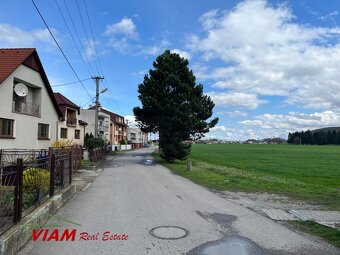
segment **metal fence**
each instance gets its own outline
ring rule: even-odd
[[[95,162],[103,158],[104,156],[105,158],[106,152],[106,147],[100,147],[102,148],[98,148],[90,149],[88,150],[89,154],[89,157],[90,161]]]
[[[48,199],[52,197],[61,190],[72,182],[72,173],[79,168],[81,159],[81,148],[72,146],[65,148],[51,148],[48,150],[8,150],[4,149],[0,150],[0,236],[12,226],[18,222],[26,215]]]

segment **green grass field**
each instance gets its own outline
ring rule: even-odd
[[[173,171],[209,188],[213,188],[219,190],[226,190],[256,192],[267,192],[287,195],[293,198],[313,203],[324,205],[330,209],[340,210],[340,146],[307,146],[285,145],[267,145],[223,144],[201,145],[200,144],[192,146],[192,152],[189,158],[193,163],[193,172],[186,171],[186,162],[181,162],[177,161],[173,164],[161,162]]]

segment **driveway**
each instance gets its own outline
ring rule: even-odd
[[[327,255],[340,254],[339,250],[317,239],[291,230],[280,224],[253,211],[224,198],[218,193],[213,192],[171,172],[160,165],[145,161],[151,158],[150,153],[153,149],[149,148],[117,155],[105,168],[89,188],[80,192],[57,213],[58,218],[53,218],[48,222],[49,226],[59,222],[59,234],[66,229],[76,229],[76,241],[30,241],[19,254],[23,255],[56,254],[160,254],[249,255],[265,254]],[[81,240],[81,232],[89,233],[87,237],[94,240]],[[122,240],[103,240],[108,238]]]

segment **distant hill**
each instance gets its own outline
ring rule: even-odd
[[[312,130],[311,131],[312,133],[319,132],[325,132],[327,133],[329,131],[333,132],[331,131],[335,130],[336,132],[340,131],[340,127],[327,127],[325,128],[318,129]]]

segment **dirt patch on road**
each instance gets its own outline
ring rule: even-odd
[[[262,213],[262,209],[278,209],[287,210],[291,209],[302,210],[321,210],[326,208],[322,207],[324,206],[311,204],[303,201],[294,200],[288,197],[283,195],[264,193],[257,193],[235,192],[225,191],[220,193],[223,197],[235,203],[240,205]]]

